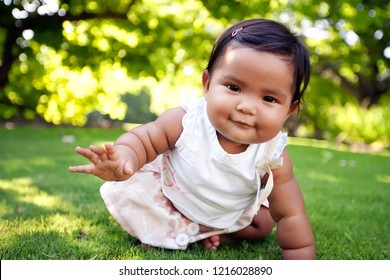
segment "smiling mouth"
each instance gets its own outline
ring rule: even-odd
[[[245,122],[241,121],[233,120],[233,122],[237,125],[241,127],[248,128],[252,128],[253,126]]]

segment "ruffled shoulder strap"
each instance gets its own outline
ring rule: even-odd
[[[253,206],[253,210],[257,212],[258,209],[263,202],[267,199],[271,192],[273,188],[274,182],[273,176],[272,169],[280,167],[283,165],[283,158],[280,156],[283,150],[287,143],[287,133],[280,132],[273,139],[266,143],[266,146],[264,154],[263,161],[259,162],[256,166],[257,173],[259,174],[260,171],[263,171],[268,174],[268,178],[265,186],[259,186],[255,202]]]
[[[279,167],[283,165],[283,159],[280,157],[282,153],[284,148],[287,144],[287,133],[281,132],[279,132],[275,137],[268,142],[267,142],[264,154],[263,161],[259,163],[261,165],[265,163],[269,164],[271,168],[275,168]]]

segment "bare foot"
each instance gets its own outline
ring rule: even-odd
[[[220,243],[220,237],[219,235],[215,235],[213,236],[212,236],[203,240],[203,244],[204,248],[208,249],[215,250],[219,247]]]
[[[222,235],[218,235],[212,236],[204,240],[203,239],[203,244],[204,248],[209,249],[216,250],[220,245],[227,244],[231,245],[236,243],[237,240],[236,240],[232,234],[226,234]]]

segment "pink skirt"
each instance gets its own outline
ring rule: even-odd
[[[216,229],[201,225],[190,220],[181,214],[163,194],[160,180],[161,176],[160,169],[161,156],[153,162],[146,165],[129,179],[125,181],[113,182],[106,182],[100,189],[101,195],[110,213],[122,227],[126,231],[132,236],[138,239],[143,243],[156,247],[185,250],[189,244],[216,235],[231,233],[244,228],[251,224],[254,215],[256,215],[259,208],[255,209],[252,208],[245,210],[241,217],[232,227],[225,229]]]

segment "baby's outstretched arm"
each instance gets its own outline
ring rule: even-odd
[[[294,176],[291,159],[285,150],[282,155],[284,160],[283,167],[274,170],[274,188],[269,198],[270,212],[273,218],[277,223],[276,233],[279,245],[282,249],[282,259],[315,259],[315,243],[314,238],[308,217],[306,213],[303,197],[298,184]]]
[[[117,139],[113,145],[107,143],[102,147],[91,145],[88,149],[77,147],[76,152],[89,160],[92,164],[74,166],[69,167],[69,171],[90,174],[92,174],[104,180],[113,181],[125,180],[131,176],[145,164],[155,159],[159,154],[163,153],[174,146],[182,131],[182,119],[185,113],[184,109],[178,108],[168,110],[154,121],[135,128],[123,134]]]

